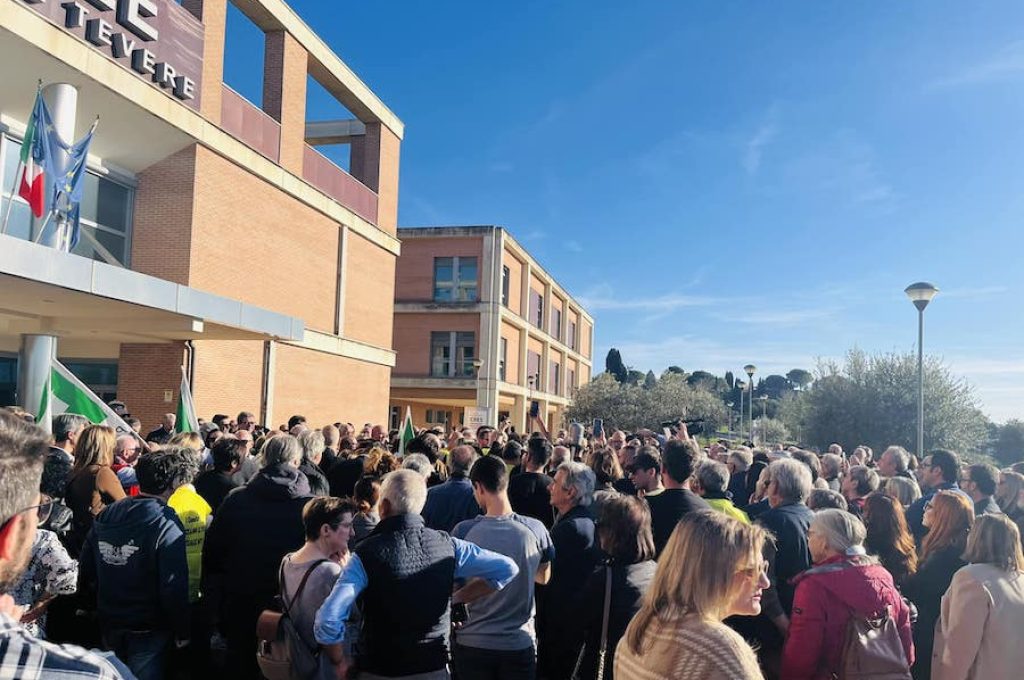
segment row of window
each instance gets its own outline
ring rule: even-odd
[[[528,321],[537,328],[544,330],[544,297],[542,293],[531,288],[528,311]],[[551,336],[561,340],[562,334],[562,309],[554,308],[551,313],[551,319],[548,331]],[[508,266],[502,266],[502,305],[509,308],[510,283],[510,270]],[[575,321],[570,321],[566,341],[567,346],[572,350],[576,351],[576,325]]]
[[[445,377],[470,378],[475,377],[477,373],[474,332],[452,331],[433,331],[431,335],[431,354],[430,377]],[[540,389],[540,372],[541,356],[528,350],[527,355],[527,366],[528,376],[534,378],[530,386]],[[508,352],[508,339],[501,337],[499,343],[498,378],[503,381],[508,380],[506,371]],[[561,394],[561,372],[559,363],[551,360],[548,387],[548,391],[555,394]],[[575,369],[567,369],[568,384],[572,390],[577,386]]]
[[[80,209],[80,238],[72,253],[118,266],[128,266],[129,260],[134,191],[130,187],[89,171],[84,178],[84,191]],[[37,240],[45,218],[35,219],[27,203],[19,196],[15,184],[19,177],[20,140],[4,135],[0,149],[0,220],[10,211],[7,234],[26,240]]]

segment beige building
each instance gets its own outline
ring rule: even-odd
[[[75,3],[0,0],[0,207],[13,206],[7,234],[0,236],[0,404],[17,401],[35,413],[52,353],[104,399],[120,398],[148,429],[177,403],[182,367],[189,373],[199,416],[250,410],[271,428],[299,413],[317,424],[343,419],[356,423],[384,421],[388,414],[389,380],[395,360],[392,338],[399,160],[403,123],[283,0],[230,0],[263,36],[262,101],[248,101],[224,83],[227,0],[164,0]],[[32,217],[27,203],[11,193],[21,144],[39,82],[66,83],[49,105],[70,120],[75,140],[100,116],[88,164],[80,243],[68,254],[47,246],[46,223]],[[317,83],[353,115],[341,120],[315,120],[307,109],[308,84]],[[349,145],[350,167],[343,168],[321,153],[326,145]]]
[[[504,228],[491,226],[400,228],[397,235],[403,244],[396,271],[394,337],[397,359],[391,382],[391,422],[395,427],[409,407],[416,425],[498,424],[499,418],[510,418],[517,431],[524,432],[530,403],[536,400],[550,430],[563,426],[565,411],[577,386],[590,380],[592,371],[593,319]]]

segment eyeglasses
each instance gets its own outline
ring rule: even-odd
[[[39,504],[24,508],[16,512],[4,522],[0,526],[0,530],[15,518],[20,515],[31,510],[36,510],[38,519],[37,521],[39,525],[45,524],[51,514],[54,501],[49,496],[41,495]]]
[[[761,577],[762,575],[767,577],[768,573],[769,565],[767,561],[762,560],[760,563],[755,566],[741,569],[738,569],[735,573],[745,578],[753,580]]]

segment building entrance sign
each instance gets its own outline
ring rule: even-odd
[[[199,82],[202,62],[203,28],[201,23],[183,7],[170,0],[72,0],[61,2],[57,0],[21,0],[27,5],[54,23],[108,54],[125,67],[157,84],[171,94],[194,108],[198,107]]]

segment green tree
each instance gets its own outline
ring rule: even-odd
[[[618,382],[625,382],[628,377],[628,370],[624,364],[619,350],[613,347],[609,351],[606,357],[606,371],[615,377]]]
[[[687,383],[691,386],[696,387],[704,387],[708,389],[713,389],[718,379],[715,375],[707,371],[702,370],[698,370],[691,373],[687,379]]]
[[[791,436],[789,431],[785,424],[780,420],[772,418],[755,418],[755,438],[757,442],[762,445],[780,443],[787,443],[791,441]]]
[[[995,443],[995,456],[1002,464],[1009,465],[1024,460],[1024,421],[1017,419],[1011,419],[998,428],[998,432]]]
[[[641,371],[633,369],[628,369],[626,381],[628,384],[633,385],[642,386],[644,383],[647,375]]]
[[[677,365],[672,365],[665,370],[670,373],[685,375],[685,371]]]
[[[644,388],[649,389],[655,386],[657,382],[657,379],[653,371],[654,370],[649,370],[646,375],[644,381]]]
[[[595,418],[603,418],[608,429],[618,428],[632,430],[647,428],[658,430],[661,422],[683,417],[689,419],[703,419],[710,431],[727,423],[728,418],[724,404],[715,394],[706,390],[693,388],[679,375],[667,373],[652,387],[646,390],[642,385],[619,383],[609,374],[602,374],[591,382],[579,388],[574,402],[569,408],[568,417],[579,422],[588,422]]]
[[[801,433],[805,443],[823,448],[834,441],[848,449],[860,444],[866,444],[879,451],[894,443],[913,451],[916,445],[917,399],[917,361],[914,353],[869,355],[855,348],[849,352],[843,362],[820,361],[816,371],[817,376],[811,387],[801,394],[806,397],[804,427]],[[924,425],[926,449],[950,448],[964,454],[980,452],[986,445],[986,419],[979,409],[971,385],[954,376],[939,358],[927,357],[925,363],[925,412]]]
[[[814,379],[813,374],[806,370],[802,369],[791,369],[785,376],[796,389],[805,389]]]
[[[773,374],[766,377],[758,383],[758,391],[774,399],[778,399],[784,393],[793,389],[793,384],[785,376]]]
[[[731,390],[734,388],[735,380],[734,375],[732,371],[727,371],[724,376],[725,382],[729,390]]]

